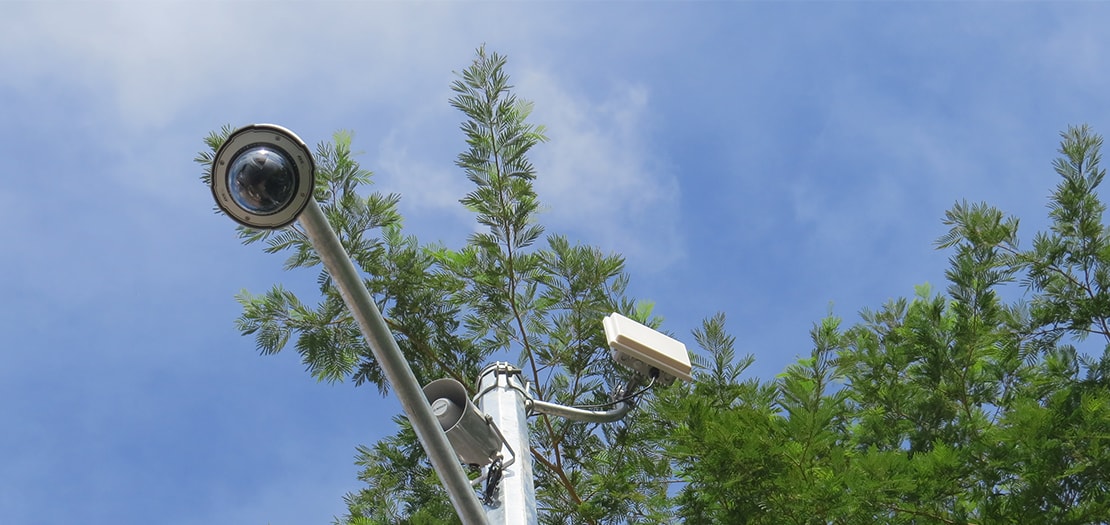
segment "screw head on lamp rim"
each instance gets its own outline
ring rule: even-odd
[[[290,130],[273,124],[254,124],[235,130],[217,151],[212,163],[211,188],[216,202],[220,209],[237,222],[249,228],[262,229],[279,229],[294,222],[312,197],[314,185],[314,164],[311,153],[306,144]]]

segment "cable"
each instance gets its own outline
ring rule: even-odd
[[[573,405],[572,408],[585,409],[605,408],[611,406],[624,402],[637,397],[648,391],[653,385],[659,373],[658,369],[653,368],[651,377],[648,384],[634,393],[625,396],[619,399],[602,404],[584,405]]]
[[[487,473],[487,477],[482,499],[485,504],[491,506],[496,502],[496,495],[498,486],[503,474],[503,467],[501,458],[497,458],[488,468]]]

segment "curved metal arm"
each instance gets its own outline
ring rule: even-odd
[[[568,406],[537,400],[530,400],[530,409],[535,412],[564,417],[568,419],[596,423],[606,423],[618,421],[630,412],[635,406],[632,398],[628,397],[616,402],[616,406],[608,410],[592,410]],[[633,377],[623,389],[613,396],[618,399],[627,396],[636,389],[639,383],[638,377]]]
[[[635,406],[629,401],[620,402],[615,408],[604,411],[597,411],[571,407],[543,401],[532,400],[531,409],[536,412],[563,417],[574,420],[587,422],[602,423],[614,422],[623,418]]]

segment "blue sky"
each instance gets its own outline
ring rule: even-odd
[[[407,228],[422,239],[457,246],[475,226],[457,203],[468,187],[453,159],[464,146],[458,113],[447,105],[452,72],[466,67],[479,44],[506,55],[518,95],[535,102],[534,121],[546,125],[551,140],[533,153],[548,230],[627,255],[634,296],[654,301],[667,329],[685,341],[703,317],[725,311],[741,352],[757,356],[751,374],[768,379],[808,349],[808,328],[831,308],[851,321],[857,311],[912,292],[915,283],[942,283],[947,254],[933,250],[944,211],[958,199],[989,202],[1021,217],[1025,240],[1044,224],[1046,198],[1057,181],[1051,167],[1061,129],[1086,122],[1102,133],[1110,132],[1109,6],[1095,3],[569,3],[24,2],[0,0],[0,266],[0,357],[0,524],[322,524],[344,511],[341,495],[358,487],[353,448],[390,433],[398,404],[368,388],[314,383],[293,353],[263,358],[234,328],[238,290],[263,291],[275,282],[310,291],[314,272],[281,272],[281,258],[238,244],[231,221],[212,213],[211,197],[191,160],[210,129],[256,122],[282,123],[313,145],[340,128],[353,130],[362,165],[376,172],[376,190],[401,192]]]

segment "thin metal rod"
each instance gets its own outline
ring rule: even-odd
[[[409,365],[350,259],[315,200],[311,199],[298,219],[338,288],[347,306],[358,323],[365,338],[398,398],[461,520],[466,525],[483,525],[487,523],[486,514],[429,404]]]

